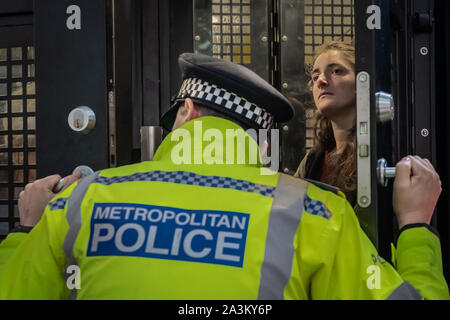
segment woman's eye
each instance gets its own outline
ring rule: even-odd
[[[318,77],[317,75],[316,75],[312,77],[313,82],[317,81]]]
[[[335,74],[342,74],[343,72],[343,70],[341,69],[336,69],[332,72]]]

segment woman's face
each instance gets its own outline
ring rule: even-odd
[[[355,108],[356,103],[355,73],[351,63],[342,53],[336,50],[331,50],[321,54],[316,60],[313,67],[312,77],[313,87],[313,95],[316,106],[321,113],[329,117]]]

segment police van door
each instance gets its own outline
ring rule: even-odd
[[[394,230],[394,218],[392,210],[392,183],[391,178],[395,177],[395,171],[393,167],[393,121],[395,117],[394,99],[391,87],[391,65],[390,8],[389,1],[364,1],[355,1],[355,13],[356,31],[355,35],[356,63],[357,117],[356,129],[357,143],[357,165],[358,169],[357,196],[358,207],[356,211],[361,225],[380,253],[384,258],[389,259],[390,255],[390,244],[393,240]]]
[[[38,175],[42,177],[51,174],[68,175],[77,165],[86,165],[95,170],[107,167],[111,164],[110,154],[109,131],[109,118],[108,107],[114,108],[113,96],[109,96],[114,81],[110,63],[112,51],[109,47],[111,34],[111,13],[110,2],[105,0],[88,1],[90,0],[64,1],[43,0],[35,2],[35,19],[37,82],[39,91],[38,104],[42,106],[37,115],[38,140],[43,143],[38,143],[37,157],[38,161]]]

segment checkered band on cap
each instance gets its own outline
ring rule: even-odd
[[[261,108],[245,99],[216,86],[200,79],[194,78],[188,78],[184,80],[178,95],[176,99],[195,98],[201,100],[205,100],[232,112],[238,115],[245,120],[252,122],[262,129],[269,129],[272,125],[274,120],[272,115]]]

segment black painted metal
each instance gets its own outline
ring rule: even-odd
[[[62,1],[40,0],[35,2],[36,66],[38,98],[37,103],[44,107],[39,109],[37,113],[37,127],[46,129],[39,129],[37,139],[43,143],[38,144],[37,156],[38,172],[39,177],[57,173],[64,175],[68,174],[77,166],[82,164],[98,170],[109,166],[108,111],[107,76],[107,30],[106,17],[108,13],[106,9],[106,0],[90,1],[92,0]],[[73,108],[84,105],[89,107],[96,113],[96,127],[90,134],[82,134],[72,131],[69,127],[67,121],[68,115]],[[81,10],[81,30],[69,30],[66,26],[66,21],[69,16],[65,10],[71,5],[78,5]]]
[[[437,209],[437,226],[441,239],[443,259],[443,269],[448,283],[450,283],[450,221],[449,217],[450,203],[450,132],[449,128],[450,118],[450,63],[448,58],[450,54],[450,21],[448,18],[450,15],[450,2],[436,0],[434,13],[435,11],[436,53],[436,68],[440,71],[435,73],[436,85],[436,129],[440,132],[435,135],[436,145],[436,169],[440,176],[442,183],[442,192]]]
[[[0,96],[0,240],[4,239],[6,235],[18,222],[17,198],[20,192],[28,182],[33,181],[36,177],[36,164],[35,93],[32,85],[35,81],[33,48],[34,44],[33,31],[33,1],[19,1],[16,3],[0,4],[0,49],[2,53],[0,64],[1,71],[0,84],[2,88]],[[20,56],[16,60],[12,59],[12,49]],[[7,91],[3,92],[6,87]]]
[[[386,238],[392,238],[392,210],[388,208],[389,204],[390,192],[389,188],[379,188],[376,175],[377,160],[382,157],[390,159],[392,154],[391,139],[389,125],[379,125],[376,120],[375,99],[375,93],[380,90],[390,91],[389,67],[390,63],[389,34],[390,30],[389,21],[389,2],[384,0],[357,0],[355,4],[356,34],[355,48],[356,52],[356,73],[364,71],[370,74],[370,86],[371,146],[370,150],[371,160],[371,182],[372,198],[371,205],[367,208],[359,208],[357,214],[362,227],[382,255],[386,258],[390,256],[389,243]],[[380,8],[381,29],[369,29],[366,24],[371,14],[367,10],[372,4]]]

